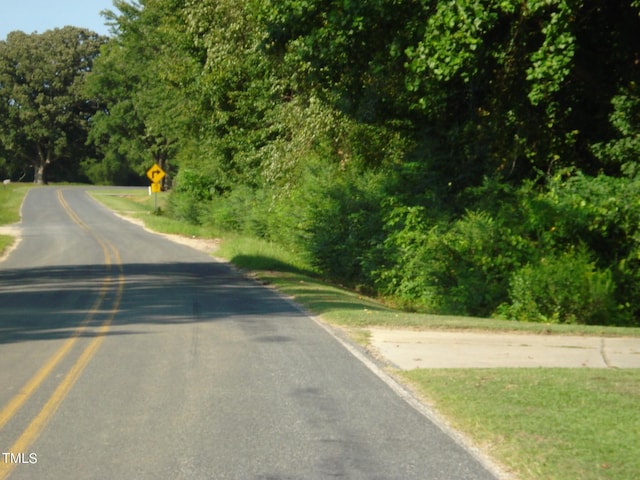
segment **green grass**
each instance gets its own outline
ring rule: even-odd
[[[497,461],[512,469],[519,479],[590,479],[625,480],[635,477],[640,468],[640,370],[539,369],[443,370],[417,370],[410,372],[396,372],[403,381],[410,383],[459,429],[469,436]],[[303,258],[274,244],[256,239],[224,234],[220,249],[216,254],[251,272],[262,281],[273,285],[307,309],[332,324],[346,327],[357,341],[367,342],[366,327],[375,325],[393,328],[523,331],[544,334],[576,334],[640,336],[640,328],[609,327],[528,323],[479,318],[420,314],[401,312],[377,300],[322,281]],[[138,194],[113,199],[113,195],[96,195],[103,202],[106,198],[123,213],[131,212],[146,221],[148,227],[168,233],[180,233],[205,237],[216,233],[201,227],[195,227],[151,214],[154,205]]]
[[[138,188],[134,189],[130,188],[112,188],[103,190],[91,190],[87,192],[108,207],[119,213],[137,217],[153,215],[155,206],[155,194],[149,195],[147,189]],[[160,209],[165,209],[167,203],[168,195],[166,192],[158,193],[158,205]]]
[[[197,226],[173,219],[164,214],[167,208],[168,196],[167,192],[158,193],[158,205],[159,215],[155,210],[155,194],[149,195],[147,189],[113,188],[102,190],[92,190],[88,192],[91,196],[109,208],[123,215],[142,220],[149,229],[159,232],[193,237],[206,238],[215,236],[215,232],[211,229],[204,226]]]
[[[433,329],[520,332],[543,334],[625,336],[640,336],[640,328],[531,323],[485,318],[414,313],[397,310],[380,301],[340,287],[329,284],[316,277],[311,277],[293,269],[290,268],[276,271],[260,270],[255,271],[255,275],[265,282],[275,285],[280,290],[293,298],[313,313],[341,326],[350,327],[382,326],[392,328]],[[243,268],[255,270],[258,265],[250,265],[245,262]],[[223,255],[222,256],[232,261],[237,257]],[[244,253],[243,258],[252,257],[250,253]]]
[[[0,257],[1,257],[6,248],[10,247],[13,243],[15,240],[15,238],[11,236],[7,235],[0,235]]]
[[[92,195],[107,206],[121,213],[143,220],[148,228],[161,232],[206,238],[221,238],[222,242],[216,255],[226,259],[243,269],[251,271],[264,282],[272,284],[313,313],[333,323],[346,327],[357,328],[371,326],[401,327],[406,328],[514,331],[547,334],[599,335],[614,336],[640,336],[640,328],[531,323],[471,317],[409,313],[395,309],[383,302],[326,282],[316,275],[312,266],[299,255],[270,242],[234,234],[217,232],[209,227],[192,225],[161,215],[153,215],[154,199],[141,189],[91,190]],[[158,205],[165,210],[168,197],[166,193],[160,193]]]
[[[30,184],[13,183],[8,185],[0,185],[0,225],[9,225],[20,221],[20,208],[24,198],[29,189],[34,186]],[[0,257],[4,251],[14,243],[15,237],[8,235],[0,235]]]
[[[0,185],[0,207],[0,225],[5,225],[20,222],[20,207],[25,196],[29,189],[34,186],[31,184],[27,184],[13,183],[8,185]]]
[[[561,480],[569,479],[594,480],[598,479],[625,480],[637,477],[640,470],[640,375],[638,370],[592,369],[526,369],[450,370],[417,370],[402,373],[403,377],[416,385],[419,391],[460,430],[471,436],[479,445],[511,470],[517,472],[518,479]]]

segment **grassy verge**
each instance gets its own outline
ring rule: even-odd
[[[13,183],[8,185],[0,185],[0,207],[0,225],[5,225],[20,222],[20,207],[25,196],[28,191],[34,185],[30,184],[17,184]]]
[[[455,427],[471,436],[486,451],[506,465],[522,479],[558,480],[571,479],[614,479],[619,480],[636,478],[640,469],[640,377],[638,370],[562,369],[492,369],[488,370],[418,370],[402,373],[403,377],[415,385]]]
[[[215,236],[215,232],[210,228],[192,225],[173,219],[161,213],[155,213],[155,194],[149,195],[147,189],[141,188],[112,188],[103,190],[90,190],[89,194],[109,208],[123,215],[143,221],[148,228],[157,232],[204,238]],[[168,195],[165,191],[158,194],[158,208],[160,212],[166,211],[168,199]]]
[[[0,257],[2,256],[6,248],[10,247],[13,243],[15,241],[14,237],[7,235],[0,235]]]
[[[20,222],[20,207],[25,196],[28,191],[33,185],[31,184],[11,184],[7,185],[0,185],[0,226]],[[0,235],[0,255],[1,257],[5,249],[12,245],[15,240],[14,236],[6,235]]]
[[[519,479],[597,479],[620,480],[633,478],[640,469],[640,370],[540,369],[445,370],[419,370],[395,373],[418,391],[459,429],[468,435],[495,459],[515,472]],[[222,235],[223,241],[218,255],[253,273],[263,281],[268,282],[329,323],[345,327],[357,334],[358,341],[366,341],[366,327],[374,325],[395,328],[523,331],[550,334],[579,334],[640,336],[640,329],[634,328],[533,324],[486,319],[405,313],[393,309],[378,301],[324,282],[313,274],[313,270],[303,259],[271,243],[232,235]],[[108,195],[95,192],[97,198],[123,213],[143,218],[149,227],[160,231],[205,237],[214,233],[204,228],[189,226],[150,214],[154,201],[136,194]]]

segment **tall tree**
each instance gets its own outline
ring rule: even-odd
[[[188,140],[188,130],[194,114],[192,84],[198,76],[193,72],[198,63],[192,51],[193,46],[187,42],[182,7],[184,0],[163,0],[132,2],[124,0],[114,0],[117,11],[104,12],[113,29],[114,37],[105,48],[88,80],[87,93],[100,99],[100,110],[93,120],[90,142],[98,148],[103,157],[85,165],[91,179],[105,183],[116,183],[136,172],[139,177],[154,162],[160,164],[169,174],[173,173],[170,161]]]
[[[92,69],[94,61],[107,38],[90,31],[75,27],[64,27],[39,34],[35,33],[29,35],[19,31],[10,33],[5,41],[0,41],[0,127],[0,141],[11,154],[13,161],[34,167],[34,182],[47,183],[47,167],[56,162],[79,161],[78,156],[84,153],[89,121],[96,110],[96,103],[83,95],[83,84],[87,75]]]

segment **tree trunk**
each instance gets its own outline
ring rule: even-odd
[[[42,185],[47,184],[46,175],[46,162],[37,162],[34,166],[34,183]]]
[[[39,144],[38,147],[38,157],[34,165],[34,184],[46,185],[48,183],[47,179],[46,170],[49,163],[51,163],[50,154],[49,149],[45,152]]]

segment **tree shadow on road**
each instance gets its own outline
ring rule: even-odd
[[[74,335],[91,336],[97,335],[97,328],[110,317],[112,327],[107,335],[118,335],[144,333],[141,325],[205,322],[234,318],[259,322],[260,317],[269,316],[301,317],[302,313],[275,292],[240,274],[227,264],[212,262],[190,263],[124,264],[121,273],[116,266],[94,265],[77,265],[22,269],[0,270],[0,344],[25,341],[66,338]]]

